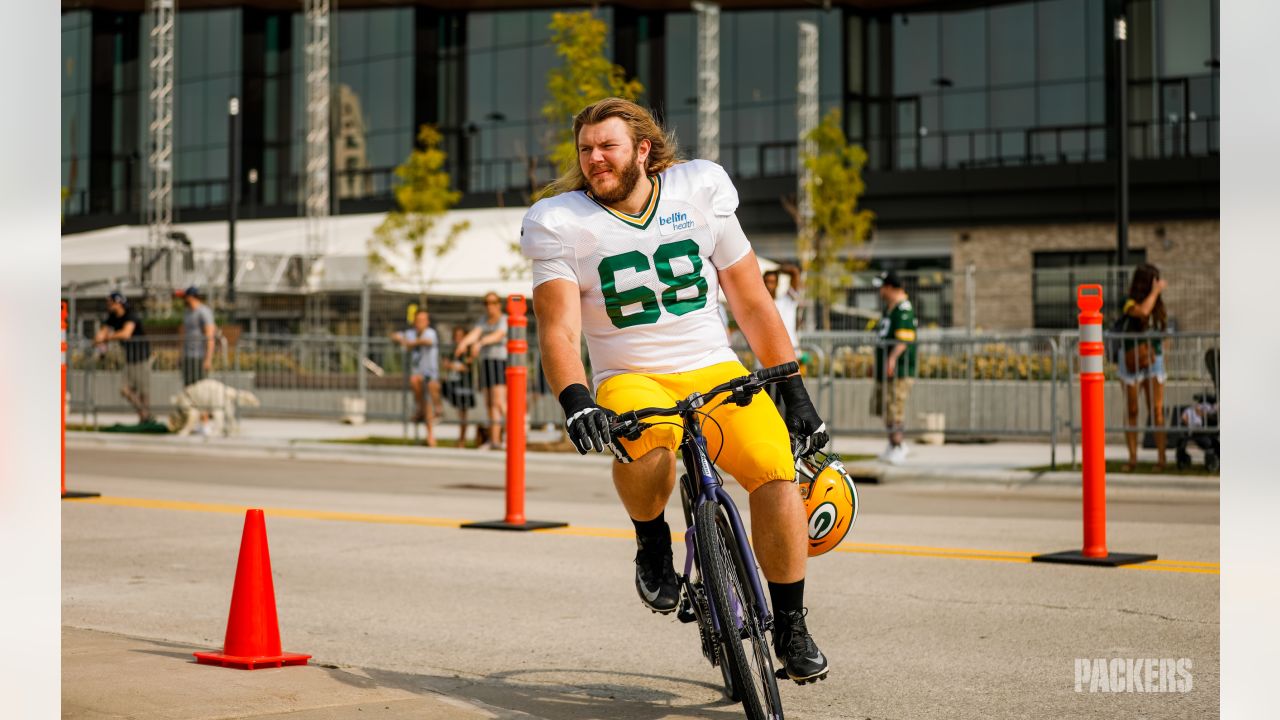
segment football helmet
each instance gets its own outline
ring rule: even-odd
[[[828,552],[838,546],[855,522],[858,510],[858,499],[855,485],[839,456],[834,453],[817,452],[807,456],[798,458],[796,462],[797,478],[800,493],[805,505],[808,527],[808,556],[815,557]]]

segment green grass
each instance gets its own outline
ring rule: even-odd
[[[123,433],[140,434],[168,434],[168,427],[157,421],[153,422],[146,426],[132,423],[101,423],[97,426],[81,423],[66,423],[66,431],[79,432]],[[119,427],[127,428],[122,431]]]
[[[1164,469],[1158,470],[1154,462],[1146,461],[1140,461],[1133,470],[1126,471],[1124,467],[1125,461],[1110,460],[1106,462],[1106,473],[1111,474],[1161,475],[1184,476],[1194,476],[1217,477],[1219,473],[1210,473],[1204,466],[1202,461],[1196,463],[1184,470],[1179,470],[1173,462],[1172,453],[1170,453],[1170,461]],[[1055,471],[1049,464],[1022,469],[1038,473]],[[1073,467],[1069,464],[1064,463],[1056,467],[1056,471],[1072,471]]]

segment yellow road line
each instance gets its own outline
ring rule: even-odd
[[[1216,568],[1207,568],[1181,567],[1165,565],[1158,565],[1152,562],[1120,566],[1122,569],[1167,572],[1220,575],[1220,570]]]
[[[997,550],[847,542],[836,548],[838,552],[849,553],[1022,563],[1029,563],[1035,553]],[[269,516],[301,519],[452,528],[457,528],[470,521],[461,519],[312,510],[289,508],[262,508]],[[67,502],[150,509],[231,514],[243,514],[250,506],[242,505],[118,497],[98,497],[71,500]],[[1174,560],[1158,560],[1150,563],[1122,566],[1128,569],[1205,574],[1220,574],[1218,563]],[[634,539],[634,531],[625,529],[571,526],[535,531],[542,534],[619,539]],[[672,533],[673,541],[683,541],[683,533]]]
[[[1013,551],[1007,551],[969,548],[954,548],[923,546],[869,543],[845,543],[837,549],[845,552],[874,551],[882,550],[887,552],[892,551],[946,552],[951,553],[1007,556],[1013,558],[1031,558],[1036,553]],[[848,548],[858,548],[854,550]]]
[[[1027,563],[1031,562],[1029,553],[1026,557],[1015,557],[995,555],[959,553],[947,552],[932,552],[885,550],[842,546],[835,549],[840,552],[882,555],[891,555],[953,559],[978,560],[1004,562]]]
[[[468,521],[458,519],[387,515],[268,507],[263,509],[269,516],[321,520],[456,528]],[[117,497],[98,497],[70,500],[71,502],[152,509],[233,514],[242,514],[251,506]]]
[[[1168,565],[1187,566],[1213,568],[1217,569],[1220,568],[1220,564],[1216,562],[1186,561],[1180,560],[1167,560],[1159,559],[1151,562],[1152,564],[1161,565]]]

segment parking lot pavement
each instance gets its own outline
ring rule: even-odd
[[[498,518],[502,508],[500,466],[443,459],[421,468],[247,458],[179,463],[173,455],[69,451],[68,484],[103,492],[103,499],[63,503],[63,621],[66,626],[164,642],[164,654],[148,658],[199,679],[257,675],[188,664],[186,653],[221,646],[245,506],[265,507],[284,648],[375,682],[367,691],[424,703],[424,689],[501,716],[577,720],[742,717],[718,692],[719,674],[700,657],[693,628],[642,610],[632,584],[633,537],[607,478],[595,465],[530,465],[528,515],[571,522],[564,530],[522,534],[457,529],[460,520]],[[833,664],[831,678],[815,686],[782,688],[789,718],[1216,717],[1218,710],[1218,534],[1216,493],[1136,494],[1114,507],[1109,537],[1114,550],[1159,552],[1160,565],[1116,570],[1032,564],[1029,555],[1079,545],[1078,499],[1061,492],[885,487],[866,488],[859,524],[839,551],[810,562],[806,596],[814,635]],[[1186,658],[1195,682],[1191,691],[1154,694],[1075,691],[1077,659]],[[248,717],[292,690],[293,668],[272,672],[283,685],[245,689],[252,707],[211,700],[220,717]],[[72,694],[82,677],[129,686],[134,669],[102,661],[94,671],[64,677]],[[122,695],[110,714],[92,714],[92,702],[71,717],[127,717],[147,709],[145,698]],[[367,702],[335,691],[334,706]],[[679,510],[667,511],[677,529]]]
[[[335,720],[357,716],[399,720],[431,718],[442,720],[483,720],[500,716],[479,705],[444,695],[425,686],[393,686],[381,683],[356,670],[315,665],[248,672],[195,665],[187,646],[64,626],[62,641],[63,718],[130,718],[134,720],[213,720],[230,717],[263,720],[288,717],[292,720]]]

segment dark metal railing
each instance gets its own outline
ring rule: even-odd
[[[963,169],[1099,162],[1107,160],[1107,126],[1103,124],[1073,124],[1067,125],[937,132],[925,131],[862,138],[862,144],[873,154],[891,146],[891,163],[874,157],[870,166],[903,171],[934,169]],[[1182,120],[1149,120],[1129,123],[1131,157],[1135,159],[1166,159],[1215,156],[1219,153],[1220,121],[1216,116]],[[503,158],[473,159],[464,163],[451,157],[447,166],[457,186],[468,192],[531,191],[554,179],[554,166],[545,158]],[[726,144],[721,146],[721,163],[738,179],[794,176],[799,165],[796,141],[775,142]],[[343,200],[391,200],[397,181],[394,166],[336,170],[333,191],[340,205]],[[253,218],[256,207],[301,205],[301,175],[261,178],[259,187],[246,183],[242,190],[242,213]],[[174,185],[175,207],[180,210],[208,210],[227,206],[228,182],[225,177],[176,181]],[[145,203],[145,188],[137,182],[110,190],[108,214],[141,216]],[[62,205],[66,216],[103,214],[98,194],[84,188],[70,192]]]

